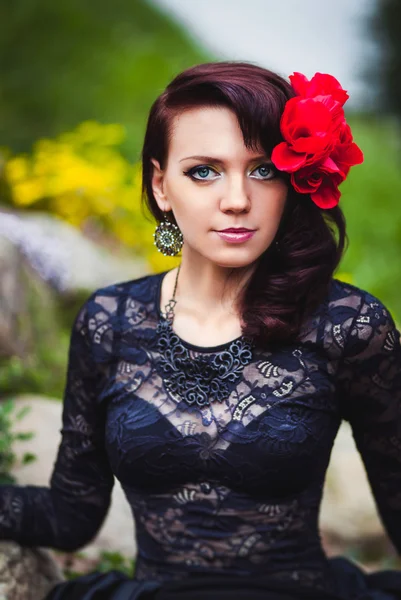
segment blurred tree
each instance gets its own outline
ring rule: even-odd
[[[0,5],[0,145],[9,147],[15,152],[28,151],[35,139],[56,136],[64,131],[72,129],[84,120],[96,120],[100,122],[119,122],[125,126],[128,134],[124,151],[134,160],[139,150],[148,111],[153,100],[176,73],[193,64],[209,59],[179,27],[146,0],[40,0],[1,0]]]
[[[385,110],[394,114],[401,119],[401,37],[400,33],[401,17],[401,0],[376,0],[369,22],[369,29],[378,43],[380,48],[380,52],[374,64],[370,66],[367,72],[368,78],[374,80],[375,84],[379,83],[380,88],[378,96],[380,104]]]

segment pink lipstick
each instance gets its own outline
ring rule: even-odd
[[[243,228],[231,228],[215,232],[219,235],[219,236],[226,241],[232,243],[240,243],[246,241],[254,236],[255,230],[251,230]]]

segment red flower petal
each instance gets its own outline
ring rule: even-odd
[[[303,74],[296,72],[289,77],[292,86],[294,90],[298,95],[311,98],[318,96],[330,96],[343,106],[349,97],[347,91],[343,89],[338,80],[333,76],[329,74],[316,73],[310,81]]]
[[[337,205],[341,194],[338,187],[348,174],[350,167],[363,161],[363,155],[358,146],[354,143],[351,130],[345,119],[343,107],[349,96],[336,78],[328,74],[316,73],[310,81],[301,73],[295,72],[290,77],[291,84],[297,96],[288,100],[282,115],[280,126],[284,141],[274,148],[272,154],[272,161],[279,170],[291,173],[291,183],[296,191],[303,194],[308,193],[317,206],[324,209],[331,208]]]
[[[300,193],[318,193],[322,187],[332,186],[336,187],[345,179],[337,164],[330,158],[326,158],[323,163],[308,166],[299,170],[291,175],[291,182],[295,189]]]
[[[327,74],[323,74],[318,72],[311,79],[308,93],[313,96],[320,95],[329,95],[343,106],[349,97],[347,91],[343,89],[340,83],[334,76]]]
[[[301,154],[294,152],[286,142],[283,142],[274,147],[271,157],[273,163],[279,171],[291,172],[297,170],[305,164],[306,156],[305,154]]]
[[[318,190],[321,184],[322,178],[320,174],[315,175],[314,177],[306,178],[299,175],[299,171],[291,174],[291,183],[295,190],[299,193],[305,194],[308,193],[312,193]]]
[[[356,143],[353,142],[349,148],[347,154],[347,156],[349,163],[353,166],[358,164],[362,164],[364,160],[364,156],[363,153]]]
[[[335,173],[340,173],[340,170],[338,166],[335,162],[331,157],[327,157],[323,163],[319,166],[319,170],[320,170],[324,173],[328,174]]]
[[[339,103],[322,96],[323,101],[311,98],[293,98],[288,101],[281,119],[281,130],[284,138],[296,153],[308,153],[307,164],[316,162],[325,156],[329,155],[337,143],[344,123],[344,115],[343,110]]]
[[[305,95],[306,91],[308,88],[309,81],[306,76],[298,72],[294,72],[294,74],[289,77],[292,86],[295,92],[300,95]]]
[[[363,154],[359,147],[353,142],[347,145],[343,144],[336,147],[331,155],[332,158],[340,168],[342,170],[361,163],[363,162],[364,158]]]
[[[311,194],[311,198],[314,203],[320,208],[325,209],[329,209],[335,207],[338,203],[341,196],[341,192],[339,191],[338,187],[331,179],[327,178],[321,185],[317,191]]]

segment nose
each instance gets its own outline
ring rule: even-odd
[[[241,175],[235,175],[237,176],[227,177],[225,189],[220,201],[220,207],[223,212],[238,212],[249,211],[251,206],[249,189],[248,189],[245,177]]]

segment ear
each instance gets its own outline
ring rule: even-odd
[[[166,197],[164,190],[164,172],[161,168],[159,162],[155,159],[150,159],[153,165],[152,184],[152,188],[153,194],[159,207],[163,211],[167,211],[171,210],[171,206]]]

